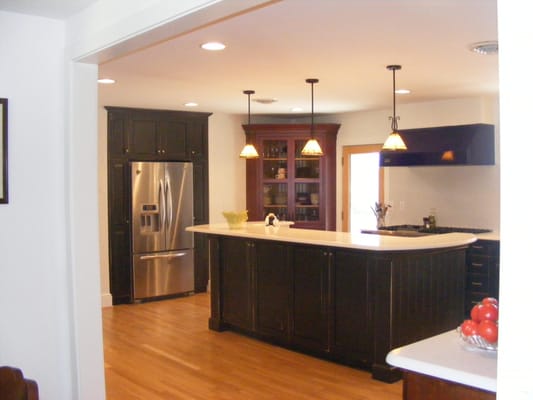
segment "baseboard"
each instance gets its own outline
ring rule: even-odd
[[[101,294],[101,302],[102,308],[109,307],[111,307],[113,304],[112,299],[112,295],[109,293],[103,293],[105,294]]]

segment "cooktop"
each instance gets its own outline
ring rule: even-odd
[[[446,227],[438,226],[435,228],[426,228],[421,225],[411,225],[405,224],[401,225],[386,226],[379,228],[380,230],[397,231],[399,230],[404,231],[410,231],[424,233],[442,234],[446,233],[459,232],[476,234],[492,232],[490,229],[473,228],[453,227]]]

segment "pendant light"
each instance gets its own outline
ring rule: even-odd
[[[323,152],[318,142],[314,136],[314,98],[314,84],[320,80],[313,78],[309,78],[305,81],[311,84],[311,135],[301,152],[302,155],[307,156],[323,156]]]
[[[393,74],[393,116],[388,118],[392,120],[391,127],[392,131],[385,142],[382,148],[384,150],[394,151],[399,150],[406,150],[407,148],[403,140],[398,132],[398,126],[397,121],[400,117],[396,115],[396,95],[395,74],[396,70],[402,69],[400,65],[390,65],[386,67],[388,70],[392,70]]]
[[[259,155],[256,149],[252,143],[249,143],[248,138],[248,133],[249,132],[245,131],[246,143],[244,147],[239,156],[241,158],[250,159],[254,159],[259,157]],[[255,91],[251,90],[245,90],[242,92],[248,96],[248,125],[250,125],[250,95],[255,93]]]

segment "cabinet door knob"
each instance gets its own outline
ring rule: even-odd
[[[125,153],[129,153],[129,148],[125,148],[124,151]]]
[[[161,151],[162,154],[165,154],[165,150],[163,148]]]

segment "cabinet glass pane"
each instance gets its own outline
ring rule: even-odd
[[[319,183],[295,183],[295,221],[316,221],[320,219],[319,188]]]
[[[306,140],[295,140],[295,152],[294,156],[295,162],[295,178],[307,178],[316,179],[320,178],[320,158],[315,156],[302,156],[301,152],[304,146],[305,146]]]
[[[287,160],[273,160],[267,159],[263,161],[263,179],[287,179]]]
[[[270,183],[263,185],[263,196],[264,216],[265,218],[267,214],[271,213],[275,214],[279,220],[286,220],[288,212],[288,197],[287,190],[288,188],[286,183]]]
[[[295,176],[298,180],[298,178],[305,178],[318,179],[319,177],[320,167],[319,163],[320,163],[319,159],[296,159],[295,162]]]
[[[286,179],[288,174],[287,165],[287,150],[288,142],[285,140],[264,140],[262,152],[263,158],[263,179]]]

